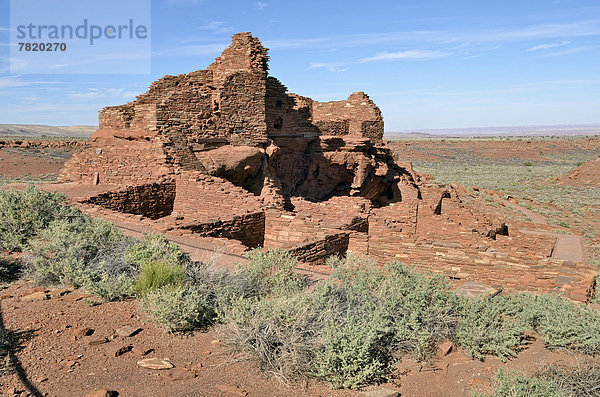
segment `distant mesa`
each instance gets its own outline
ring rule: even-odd
[[[97,126],[80,125],[66,126],[34,125],[30,124],[0,124],[0,136],[37,138],[42,136],[53,137],[67,137],[88,138],[97,130]]]

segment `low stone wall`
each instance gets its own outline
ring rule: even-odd
[[[32,139],[14,139],[8,138],[6,139],[0,139],[0,148],[34,148],[38,149],[55,148],[83,148],[89,146],[89,140],[54,140]]]
[[[133,186],[117,191],[106,192],[90,198],[84,203],[98,205],[115,211],[140,215],[153,219],[157,219],[171,214],[175,197],[175,181],[160,183],[155,183]]]
[[[234,239],[239,241],[249,248],[254,248],[263,246],[264,242],[265,220],[265,212],[257,212],[245,215],[236,216],[229,220],[217,220],[209,222],[181,226],[180,228],[192,231],[193,233],[201,236]]]
[[[60,182],[73,182],[97,184],[140,185],[146,183],[151,183],[172,172],[170,167],[165,161],[166,156],[160,143],[156,142],[136,141],[129,141],[120,139],[106,144],[99,142],[92,145],[73,156],[70,161],[66,163],[59,178]]]
[[[335,255],[344,256],[348,250],[349,240],[349,233],[339,233],[337,234],[329,235],[322,239],[297,246],[288,250],[293,255],[300,261],[315,264],[321,264],[325,262],[328,257]]]

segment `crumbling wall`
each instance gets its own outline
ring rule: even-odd
[[[370,98],[363,92],[355,92],[349,96],[347,100],[343,101],[319,102],[313,100],[312,107],[312,121],[319,128],[321,135],[351,135],[361,137],[369,138],[375,143],[381,143],[384,131],[383,128],[383,119],[380,110]]]
[[[130,141],[118,139],[111,143],[96,143],[76,154],[67,162],[62,170],[59,178],[60,182],[75,182],[93,184],[138,185],[155,182],[163,176],[174,172],[166,160],[166,155],[161,144],[157,142],[139,141]]]
[[[120,190],[103,193],[99,195],[91,197],[85,201],[85,203],[97,205],[119,212],[142,215],[151,219],[156,219],[164,217],[171,214],[175,197],[175,181],[167,181],[169,182],[155,183],[133,186]]]
[[[266,99],[265,103],[267,134],[271,137],[292,137],[313,138],[318,136],[318,130],[311,121],[311,113],[312,99],[293,94],[288,94],[285,86],[274,77],[269,77],[266,82]]]
[[[348,249],[349,239],[349,233],[336,233],[338,234],[328,235],[322,239],[294,247],[288,250],[290,253],[300,261],[315,264],[320,264],[325,263],[326,259],[332,256],[344,256]]]
[[[264,242],[265,220],[265,214],[263,211],[239,216],[235,216],[230,219],[221,219],[209,222],[187,225],[180,228],[189,230],[200,236],[224,238],[237,240],[249,248],[254,248],[263,246]]]

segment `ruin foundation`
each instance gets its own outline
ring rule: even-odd
[[[234,255],[255,247],[289,250],[306,264],[322,264],[330,255],[361,254],[383,261],[398,260],[423,270],[443,273],[460,284],[476,282],[510,290],[561,291],[574,300],[585,301],[596,274],[594,267],[551,259],[553,242],[542,236],[525,235],[507,228],[503,220],[467,203],[462,188],[433,185],[412,170],[411,164],[396,162],[390,149],[382,143],[384,127],[381,111],[364,92],[353,92],[345,101],[319,102],[289,92],[277,79],[269,75],[267,49],[249,33],[234,34],[232,43],[207,69],[176,76],[164,76],[133,102],[100,110],[99,129],[92,137],[92,142],[68,161],[60,177],[63,186],[88,186],[89,193],[81,197],[70,197],[84,210],[97,213],[122,225],[133,222],[148,230],[184,235],[199,241],[217,242]]]

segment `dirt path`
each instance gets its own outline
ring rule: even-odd
[[[547,221],[545,217],[539,214],[520,205],[507,200],[502,200],[503,204],[517,210],[521,212],[525,215],[530,219],[532,223],[539,224],[547,224]]]

